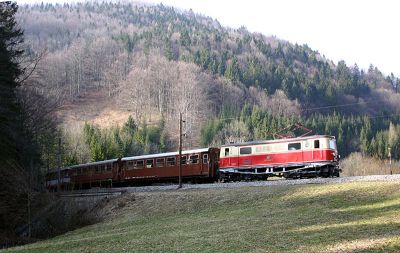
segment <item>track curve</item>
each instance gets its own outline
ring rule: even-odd
[[[357,176],[333,178],[313,178],[307,179],[285,180],[286,179],[278,180],[261,181],[239,182],[221,183],[199,184],[183,184],[182,188],[178,189],[178,185],[172,184],[168,185],[164,185],[136,187],[125,187],[120,189],[130,193],[141,192],[171,191],[179,190],[180,191],[184,190],[203,189],[216,189],[250,187],[263,187],[274,186],[295,185],[318,184],[332,184],[352,182],[394,181],[400,181],[400,174],[395,175],[381,175],[361,176]]]

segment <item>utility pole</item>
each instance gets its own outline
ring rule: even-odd
[[[391,149],[389,146],[388,148],[389,154],[388,152],[389,161],[390,175],[392,175],[392,164],[391,153]]]
[[[179,118],[179,160],[179,184],[178,188],[182,188],[182,155],[182,114],[180,111]]]
[[[57,192],[59,195],[61,187],[61,185],[60,187],[61,179],[61,171],[60,173],[61,167],[61,137],[59,137],[58,142],[58,161],[57,178]]]

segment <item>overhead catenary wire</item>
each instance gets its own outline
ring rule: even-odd
[[[302,109],[301,111],[308,111],[317,110],[328,109],[335,108],[346,107],[356,105],[366,104],[370,104],[372,102],[368,102],[362,101],[364,102],[351,103],[339,105],[335,105],[327,106],[318,107]]]
[[[363,102],[351,103],[337,105],[333,105],[317,107],[309,108],[305,108],[299,111],[302,112],[311,111],[315,111],[329,109],[340,108],[352,106],[359,105],[373,104],[375,102],[371,102],[361,101]],[[400,116],[400,113],[393,113],[395,114],[383,115],[370,116],[368,115],[356,115],[362,117],[366,117],[370,119],[381,118],[385,118],[389,117]],[[240,120],[240,115],[239,117],[219,118],[216,120],[221,121],[236,120]]]

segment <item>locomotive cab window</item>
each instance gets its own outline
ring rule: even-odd
[[[319,140],[315,140],[314,143],[314,148],[316,149],[320,148],[320,144]]]
[[[165,159],[163,158],[158,158],[156,161],[156,166],[159,167],[164,167],[164,165]]]
[[[330,139],[329,142],[329,148],[335,150],[337,150],[336,141],[335,139]]]
[[[300,150],[301,148],[301,143],[289,143],[288,146],[288,150]]]
[[[199,157],[198,153],[197,155],[190,155],[189,158],[189,163],[192,164],[198,164]]]
[[[229,156],[229,148],[225,148],[224,156]]]
[[[175,157],[168,157],[166,162],[167,166],[174,166],[176,164],[175,161]]]
[[[184,156],[181,156],[181,164],[186,164],[187,160],[187,158],[184,154]]]
[[[148,159],[150,160],[146,160],[146,168],[153,168],[154,166],[154,160],[152,159]]]
[[[208,154],[203,154],[203,164],[207,164],[208,162]]]
[[[247,155],[252,153],[251,147],[242,147],[244,148],[240,148],[240,155]]]

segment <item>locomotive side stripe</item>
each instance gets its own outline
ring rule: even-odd
[[[320,162],[333,162],[335,157],[334,158],[335,151],[328,149],[324,150],[318,149],[320,150],[302,151],[293,151],[282,153],[255,154],[249,155],[233,156],[220,158],[220,169],[235,167],[245,167],[268,166],[291,164],[313,163]]]
[[[243,157],[250,156],[261,155],[280,154],[289,154],[302,152],[305,153],[315,152],[324,151],[336,152],[336,150],[332,149],[314,149],[310,150],[288,150],[284,152],[282,151],[277,151],[265,153],[258,153],[238,155],[226,156],[220,157],[220,159],[227,158]]]

